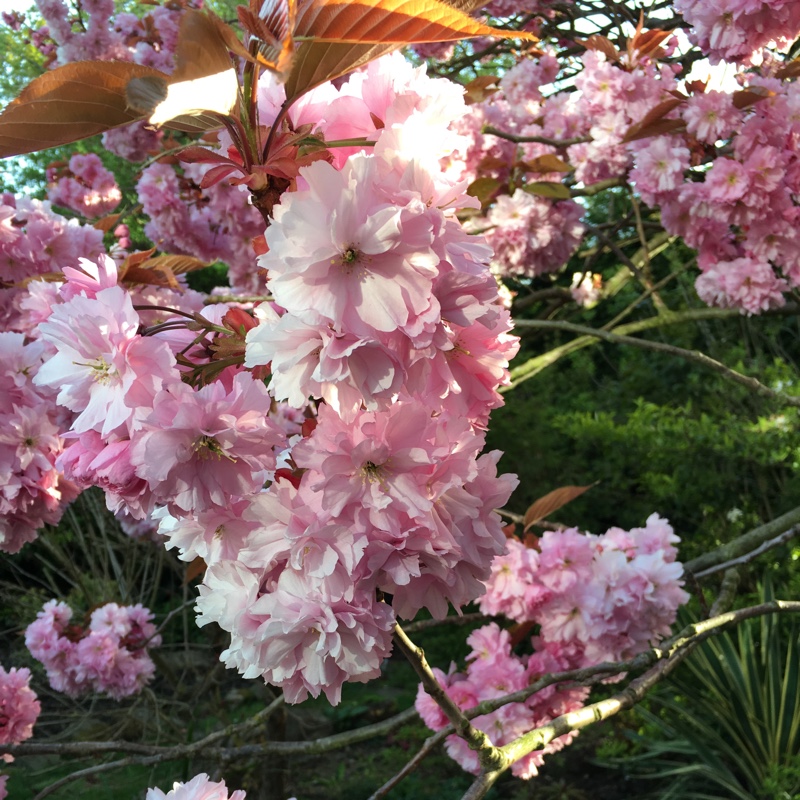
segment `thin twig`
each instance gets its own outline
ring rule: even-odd
[[[567,322],[548,320],[517,320],[515,324],[517,328],[546,328],[566,331],[585,336],[593,337],[617,344],[624,344],[664,353],[699,364],[718,373],[723,377],[739,384],[758,394],[777,400],[789,406],[800,407],[800,396],[790,396],[772,389],[754,378],[741,374],[699,351],[688,350],[664,343],[622,335],[611,332]]]
[[[561,140],[543,136],[528,136],[518,135],[503,131],[490,125],[485,125],[480,132],[484,135],[492,135],[509,141],[515,143],[536,143],[558,147],[567,147],[572,145],[591,141],[591,137],[584,136]]]
[[[696,575],[718,564],[726,564],[732,560],[749,553],[756,549],[766,542],[782,534],[800,523],[800,506],[799,506],[729,542],[684,564],[684,572]]]
[[[442,730],[428,737],[418,752],[406,763],[402,769],[385,783],[368,798],[368,800],[379,800],[383,797],[417,768],[422,762],[450,733],[448,730]]]
[[[447,624],[460,626],[467,625],[477,622],[486,621],[487,616],[479,611],[474,613],[448,616],[442,619],[434,619],[422,620],[408,624],[404,628],[406,633],[414,633]]]
[[[279,696],[273,702],[249,719],[241,723],[234,723],[195,742],[170,748],[163,748],[163,752],[146,755],[131,755],[119,760],[94,765],[74,772],[45,787],[33,800],[41,800],[66,785],[82,778],[99,774],[130,765],[147,765],[160,763],[164,761],[182,759],[206,750],[220,740],[236,734],[245,733],[262,724],[285,702],[283,696]],[[147,747],[140,745],[141,750]],[[105,743],[109,744],[123,744],[121,743]]]
[[[783,544],[796,537],[800,532],[800,525],[796,525],[776,537],[765,542],[753,550],[741,556],[708,568],[693,575],[697,579],[711,575],[723,570],[727,570],[733,567],[747,563],[767,551]]]

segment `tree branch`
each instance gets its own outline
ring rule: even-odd
[[[800,407],[800,396],[792,396],[773,390],[756,379],[742,374],[732,369],[699,351],[688,350],[664,343],[641,339],[563,321],[545,320],[517,320],[515,325],[519,328],[562,330],[600,339],[617,344],[623,344],[664,353],[698,364],[716,372],[726,379],[737,383],[756,393],[781,402],[789,406]]]
[[[485,125],[481,130],[482,135],[492,135],[509,141],[515,143],[538,143],[555,147],[567,147],[572,145],[591,141],[591,137],[585,136],[561,140],[543,136],[528,136],[518,135],[503,131],[490,125]],[[616,183],[613,185],[620,185]]]
[[[621,692],[611,697],[556,718],[549,724],[533,730],[511,743],[499,748],[506,761],[505,768],[531,752],[542,748],[555,738],[612,716],[637,704],[650,689],[670,673],[699,643],[732,627],[747,619],[772,613],[800,613],[800,601],[785,601],[778,600],[756,606],[729,612],[688,626],[679,634],[652,651],[661,656],[658,663],[641,676],[635,679]]]
[[[499,755],[499,749],[494,747],[487,735],[473,726],[462,710],[449,696],[438,682],[425,657],[424,652],[411,641],[400,626],[396,624],[394,638],[397,646],[409,661],[422,682],[426,692],[433,698],[453,725],[455,731],[477,754],[483,770],[489,771],[502,765],[503,760]]]
[[[800,523],[800,507],[796,507],[783,515],[748,532],[727,543],[684,564],[684,571],[697,576],[702,573],[711,574],[708,570],[721,564],[727,564],[733,560],[759,549],[764,543],[782,535]]]
[[[296,755],[312,755],[338,749],[389,733],[393,730],[418,718],[416,709],[410,708],[388,719],[352,730],[310,741],[271,741],[234,747],[214,747],[207,743],[201,748],[196,748],[197,742],[192,745],[162,746],[119,741],[113,742],[29,743],[0,747],[0,755],[9,754],[17,757],[43,755],[59,755],[77,757],[87,757],[113,752],[125,752],[156,759],[155,763],[181,759],[201,752],[209,759],[227,760],[273,754]],[[239,733],[240,727],[248,730],[249,720],[237,725],[232,734]]]
[[[486,615],[480,612],[449,616],[442,619],[436,619],[422,620],[408,624],[404,629],[406,633],[414,633],[447,624],[461,626],[483,621],[487,619]]]
[[[420,749],[404,766],[400,771],[385,783],[368,798],[368,800],[379,800],[385,796],[390,791],[417,768],[422,762],[446,737],[452,733],[452,728],[448,727],[428,737]]]

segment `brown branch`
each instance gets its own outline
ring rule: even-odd
[[[591,141],[591,137],[586,136],[560,140],[542,136],[526,136],[518,135],[503,131],[490,125],[485,125],[481,130],[482,135],[492,135],[516,143],[538,143],[548,145],[555,147],[567,147],[572,145]]]
[[[152,748],[149,755],[144,755],[146,745],[135,745],[140,755],[131,755],[119,760],[90,766],[72,773],[51,784],[37,794],[34,800],[41,800],[66,785],[82,778],[99,774],[130,765],[144,765],[155,764],[170,760],[184,759],[202,751],[206,751],[219,740],[254,729],[265,722],[284,702],[283,696],[279,696],[266,707],[249,719],[240,723],[234,723],[195,742],[168,748]],[[64,754],[71,744],[80,745],[85,743],[62,743],[60,754]],[[101,745],[125,745],[127,750],[131,743],[93,743]],[[117,747],[105,747],[106,752]],[[162,752],[152,752],[158,749]]]
[[[404,629],[407,634],[414,633],[447,624],[460,626],[488,620],[487,616],[479,611],[474,613],[448,616],[442,619],[434,619],[422,620],[405,625]]]
[[[622,177],[610,178],[579,188],[571,188],[570,190],[572,197],[581,196],[585,196],[589,197],[594,196],[609,188],[617,187],[626,185],[626,180]]]
[[[726,571],[717,598],[711,608],[709,616],[716,616],[729,610],[735,601],[737,591],[739,584],[739,573],[737,569],[731,568]]]
[[[385,783],[368,798],[368,800],[379,800],[383,797],[417,768],[422,762],[446,737],[452,733],[452,729],[448,728],[440,731],[427,738],[418,752],[406,763],[402,769]]]
[[[721,564],[710,567],[693,575],[697,579],[708,576],[724,570],[730,570],[735,567],[749,562],[760,555],[791,540],[800,534],[800,525],[796,525],[772,539],[766,541],[753,550],[743,555],[725,562]]]
[[[211,759],[228,760],[274,754],[297,755],[313,755],[338,749],[389,733],[397,728],[418,718],[416,709],[410,708],[388,719],[349,731],[309,741],[271,741],[234,747],[214,747],[207,743],[201,748],[195,748],[188,755],[195,755],[199,752]],[[112,752],[125,752],[158,759],[157,763],[185,758],[187,754],[186,749],[193,745],[161,746],[119,741],[115,742],[25,743],[14,746],[0,747],[0,756],[7,753],[16,757],[46,755],[60,755],[78,757],[87,757]],[[238,725],[243,727],[249,724],[249,720]]]
[[[481,800],[488,792],[497,780],[503,774],[504,769],[498,769],[483,774],[477,777],[466,793],[462,796],[462,800]]]

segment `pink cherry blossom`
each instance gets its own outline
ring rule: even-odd
[[[0,745],[19,744],[33,735],[33,727],[40,713],[41,708],[36,694],[29,686],[31,674],[27,668],[12,668],[7,671],[0,665]]]

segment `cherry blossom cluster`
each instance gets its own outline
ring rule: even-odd
[[[647,648],[650,643],[668,634],[677,609],[690,598],[682,588],[682,566],[676,559],[675,543],[679,540],[667,522],[653,513],[644,527],[625,530],[612,528],[602,535],[587,534],[574,529],[545,532],[535,547],[527,547],[514,538],[509,540],[506,554],[494,560],[486,594],[480,600],[481,610],[487,614],[501,614],[519,622],[536,622],[542,643],[563,648],[571,654],[571,669],[630,658]]]
[[[493,266],[500,275],[513,275],[534,276],[552,272],[561,268],[577,248],[583,237],[585,229],[581,219],[585,210],[573,200],[554,201],[536,196],[518,187],[512,195],[501,195],[490,210],[486,218],[492,227],[486,233],[487,240],[494,249]]]
[[[539,183],[561,183],[563,172],[553,171],[544,157],[556,157],[574,170],[574,179],[590,186],[604,180],[624,177],[631,165],[630,147],[622,142],[630,127],[677,88],[674,69],[645,59],[633,66],[609,61],[603,53],[589,50],[581,56],[582,69],[574,82],[575,90],[543,93],[543,88],[554,84],[560,65],[552,54],[521,61],[502,77],[499,92],[470,107],[468,114],[456,124],[468,140],[453,168],[460,167],[466,178],[492,177],[505,187],[517,186],[513,191],[500,191],[485,216],[472,219],[473,230],[483,230],[495,251],[493,267],[500,275],[533,276],[559,271],[580,243],[585,231],[582,221],[583,207],[574,200],[556,200],[537,195]],[[565,144],[525,142],[518,145],[482,131],[488,125],[520,137],[537,137]]]
[[[792,0],[728,0],[713,2],[702,0],[675,0],[674,6],[691,27],[690,38],[716,64],[719,60],[749,64],[759,59],[765,47],[786,51],[800,33],[800,7]]]
[[[36,694],[29,686],[31,675],[27,668],[12,668],[7,671],[0,665],[0,745],[17,744],[33,736],[33,727],[41,711],[41,706]],[[10,760],[10,756],[5,756],[4,760]]]
[[[181,9],[165,6],[156,6],[142,19],[131,13],[115,14],[114,0],[82,0],[72,8],[63,0],[36,0],[36,4],[45,22],[46,35],[34,41],[44,52],[50,48],[50,39],[56,43],[54,66],[74,61],[91,60],[131,61],[168,72],[173,68],[173,54],[176,46]]]
[[[155,668],[148,650],[161,644],[161,639],[152,623],[152,613],[140,604],[132,606],[120,606],[115,603],[108,603],[94,610],[87,627],[71,624],[73,611],[66,603],[52,600],[45,604],[34,622],[27,627],[25,637],[26,645],[33,656],[44,665],[52,688],[72,696],[90,692],[106,694],[116,700],[138,693],[153,677]]]
[[[705,303],[755,313],[785,304],[784,296],[800,281],[800,250],[793,232],[798,223],[798,107],[800,96],[796,82],[773,77],[778,64],[765,67],[763,76],[751,74],[741,80],[753,98],[746,104],[731,93],[693,88],[690,96],[667,115],[686,131],[623,142],[632,125],[665,100],[678,103],[676,67],[660,65],[644,57],[632,64],[626,54],[613,61],[604,52],[588,51],[581,58],[583,69],[574,81],[575,90],[555,92],[544,98],[542,85],[552,84],[558,68],[550,54],[520,62],[501,79],[500,91],[470,108],[470,115],[459,125],[471,143],[461,152],[464,175],[492,177],[502,186],[518,185],[522,169],[534,185],[496,196],[485,215],[470,223],[485,234],[495,250],[494,268],[501,274],[534,276],[559,269],[583,237],[582,208],[572,200],[556,201],[536,196],[536,181],[561,181],[559,173],[545,174],[546,156],[557,156],[574,168],[574,178],[589,186],[604,180],[627,178],[648,205],[660,208],[663,227],[698,250],[698,293]],[[565,142],[564,146],[534,142],[518,145],[478,131],[487,123],[515,135],[540,137]],[[781,15],[789,5],[768,4]]]
[[[636,144],[631,180],[647,204],[661,206],[662,225],[698,250],[698,264],[702,272],[695,285],[702,300],[713,306],[738,308],[750,315],[785,304],[785,294],[800,285],[800,246],[795,232],[800,218],[800,89],[796,83],[751,75],[748,86],[756,100],[749,109],[737,109],[730,94],[714,91],[692,95],[679,110],[688,133],[654,137]]]
[[[72,155],[67,165],[61,164],[50,165],[47,172],[48,185],[48,199],[55,205],[65,207],[89,219],[94,219],[108,214],[114,210],[123,198],[113,174],[104,167],[98,155],[90,153]]]
[[[81,258],[94,259],[104,252],[102,232],[75,219],[68,219],[54,212],[49,203],[3,193],[0,197],[0,313],[0,329],[31,334],[38,323],[47,313],[54,290],[43,282],[34,281],[26,288],[16,285],[29,278],[50,273],[57,273],[66,267],[77,267]]]
[[[119,286],[115,263],[105,256],[63,270],[65,282],[53,285],[50,313],[36,331],[50,355],[33,380],[71,413],[70,443],[57,464],[78,486],[100,485],[111,508],[141,520],[157,510],[163,534],[186,560],[201,555],[209,565],[198,603],[201,624],[216,620],[233,638],[223,658],[228,665],[281,686],[292,702],[323,691],[336,703],[343,681],[375,678],[390,647],[395,613],[411,617],[423,605],[439,616],[476,598],[504,541],[496,509],[507,501],[516,479],[495,474],[499,453],[480,455],[489,411],[502,403],[497,387],[507,379],[507,364],[518,346],[487,265],[490,251],[480,238],[467,236],[455,217],[456,207],[473,204],[461,184],[442,171],[441,160],[459,139],[446,125],[465,111],[460,88],[432,79],[397,56],[373,64],[338,89],[326,84],[297,104],[295,125],[314,119],[325,139],[368,137],[372,147],[343,148],[299,171],[296,190],[284,194],[267,234],[268,253],[260,259],[274,303],[259,305],[255,318],[224,303],[193,309],[195,324],[218,338],[208,339],[155,310]],[[283,88],[267,82],[261,91],[262,120],[279,107]],[[194,384],[199,370],[212,366],[224,347],[233,356],[214,369],[212,382]],[[221,184],[235,202],[243,203],[239,189]],[[231,334],[248,330],[246,342]],[[260,377],[270,374],[269,393]]]
[[[34,381],[46,358],[45,346],[41,342],[27,341],[22,333],[0,332],[0,395],[4,399],[0,409],[0,551],[17,553],[24,544],[35,539],[38,529],[47,524],[56,525],[65,507],[77,494],[76,488],[59,473],[54,463],[64,449],[64,441],[58,434],[65,420],[54,402],[55,394],[49,389],[36,386]]]
[[[258,324],[247,333],[245,364],[255,370],[269,366],[271,395],[301,411],[311,397],[322,400],[313,430],[292,446],[290,470],[280,471],[267,491],[190,522],[165,518],[161,528],[186,559],[199,552],[213,558],[199,592],[200,623],[215,621],[233,635],[223,659],[248,677],[262,676],[283,688],[290,703],[321,691],[337,703],[343,681],[373,679],[390,648],[395,613],[411,617],[423,605],[439,616],[477,596],[492,556],[502,545],[499,517],[492,510],[504,503],[516,482],[510,476],[496,477],[497,452],[480,456],[489,409],[501,404],[497,386],[506,379],[507,361],[517,347],[486,264],[489,251],[480,240],[468,238],[453,216],[453,208],[470,201],[441,170],[438,157],[451,146],[446,123],[464,110],[460,93],[445,81],[433,81],[397,56],[374,63],[338,90],[328,85],[312,93],[295,113],[319,118],[326,138],[374,137],[373,154],[338,152],[299,171],[298,190],[284,195],[267,232],[268,253],[260,259],[274,303],[257,308]],[[282,88],[275,83],[262,98],[266,108],[277,108]],[[224,531],[222,544],[211,542],[210,530]],[[391,606],[379,597],[392,595]]]
[[[233,186],[223,181],[201,189],[201,184],[210,167],[204,164],[187,164],[179,172],[170,164],[156,163],[146,168],[136,186],[138,198],[149,220],[144,228],[147,236],[166,252],[191,255],[205,262],[223,261],[228,267],[230,284],[235,291],[252,294],[263,288],[253,265],[253,239],[263,233],[263,219],[257,210],[248,203],[248,192],[245,186]]]
[[[492,700],[525,688],[545,675],[571,669],[569,652],[559,646],[545,645],[534,638],[535,652],[530,655],[518,656],[514,654],[510,634],[494,622],[473,632],[466,641],[471,646],[466,673],[457,672],[454,663],[447,674],[436,668],[432,671],[448,696],[465,712],[486,700]],[[587,687],[565,687],[553,685],[531,695],[525,702],[507,704],[492,712],[471,719],[473,726],[487,733],[495,747],[508,744],[533,729],[582,706],[590,691]],[[533,751],[512,765],[511,772],[518,777],[527,779],[537,775],[546,755],[559,751],[572,742],[577,732],[571,732],[555,739],[541,749]],[[449,721],[440,708],[420,685],[416,701],[416,709],[428,727],[436,732],[447,726]],[[459,736],[451,735],[445,741],[447,753],[467,771],[477,775],[481,771],[477,755]]]
[[[185,783],[181,782],[175,782],[172,789],[166,793],[157,788],[148,789],[145,800],[245,800],[246,794],[243,790],[235,790],[229,796],[225,781],[215,782],[211,781],[206,773],[201,773]]]
[[[545,533],[538,541],[537,548],[527,547],[515,538],[508,541],[507,553],[494,559],[486,593],[479,601],[482,613],[506,616],[519,623],[536,623],[539,634],[532,639],[532,655],[514,655],[510,633],[493,623],[475,630],[467,640],[472,649],[466,673],[434,671],[446,693],[465,711],[479,704],[525,688],[544,675],[632,657],[669,632],[678,606],[689,600],[681,582],[682,567],[675,559],[677,538],[666,521],[653,514],[645,527],[626,531],[615,527],[598,537],[572,529]],[[582,706],[590,690],[584,687],[560,687],[553,685],[534,694],[523,703],[513,703],[471,721],[489,735],[495,747],[507,744],[526,732]],[[567,746],[576,733],[570,733],[533,752],[513,765],[514,774],[525,779],[536,775],[545,755]],[[441,730],[449,722],[440,709],[420,685],[416,706],[425,723],[434,730]],[[466,771],[479,772],[478,758],[463,740],[454,735],[447,738],[447,751]]]

